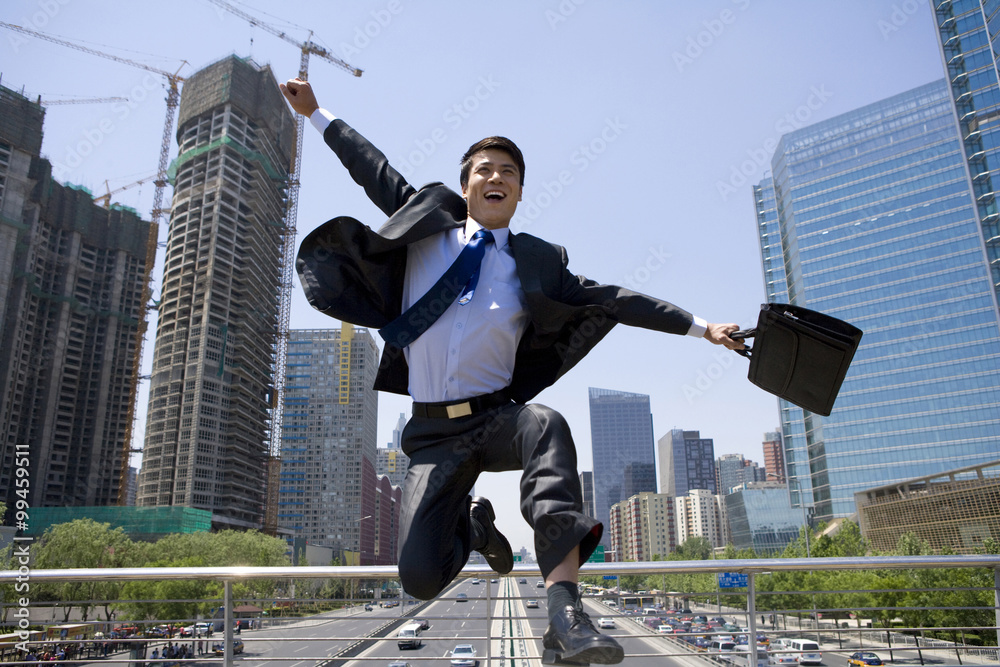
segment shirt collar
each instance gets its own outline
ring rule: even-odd
[[[495,248],[499,251],[503,249],[508,244],[510,231],[509,226],[501,228],[490,230],[493,235]],[[467,218],[465,229],[465,236],[466,242],[470,239],[475,232],[486,228],[471,218]]]

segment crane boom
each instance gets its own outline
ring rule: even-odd
[[[127,101],[129,98],[119,97],[109,97],[105,98],[87,98],[56,100],[45,100],[39,99],[38,103],[44,106],[79,104],[100,103],[105,103],[119,101]]]
[[[214,4],[258,27],[298,47],[309,54],[315,55],[352,74],[356,77],[360,77],[363,71],[330,54],[328,50],[308,39],[304,42],[299,41],[282,30],[263,22],[225,0],[208,0]]]

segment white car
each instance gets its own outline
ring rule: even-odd
[[[476,649],[470,644],[458,644],[452,652],[450,664],[454,667],[477,667],[478,663]]]
[[[598,621],[598,627],[602,629],[612,629],[616,628],[614,620],[610,618],[600,618]]]

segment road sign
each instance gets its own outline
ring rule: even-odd
[[[602,545],[598,545],[588,559],[587,562],[596,563],[605,563],[605,547]]]
[[[605,580],[617,580],[619,576],[615,575],[604,575],[603,578]]]
[[[748,575],[739,573],[726,573],[718,573],[718,584],[720,588],[744,588],[748,586]]]

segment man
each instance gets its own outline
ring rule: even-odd
[[[472,146],[461,159],[461,196],[438,182],[414,190],[371,143],[320,106],[308,83],[295,79],[279,86],[294,110],[310,119],[355,180],[389,219],[376,233],[350,217],[334,218],[310,234],[300,248],[296,267],[310,304],[333,318],[378,329],[386,342],[374,388],[413,396],[413,416],[404,429],[401,446],[411,461],[403,487],[399,556],[400,577],[404,590],[421,599],[432,599],[452,581],[476,549],[497,573],[506,574],[514,567],[510,544],[494,526],[495,514],[489,499],[468,496],[481,471],[523,470],[520,486],[521,513],[534,530],[536,556],[546,584],[550,622],[543,639],[543,663],[618,663],[625,654],[614,639],[599,634],[583,610],[578,591],[578,571],[600,541],[603,525],[583,514],[575,451],[568,425],[554,409],[526,402],[570,369],[618,322],[670,333],[695,335],[737,350],[744,346],[728,336],[738,325],[709,324],[668,303],[615,286],[601,285],[569,272],[565,250],[529,235],[510,233],[508,226],[523,192],[524,160],[516,144],[503,137],[489,137]]]

